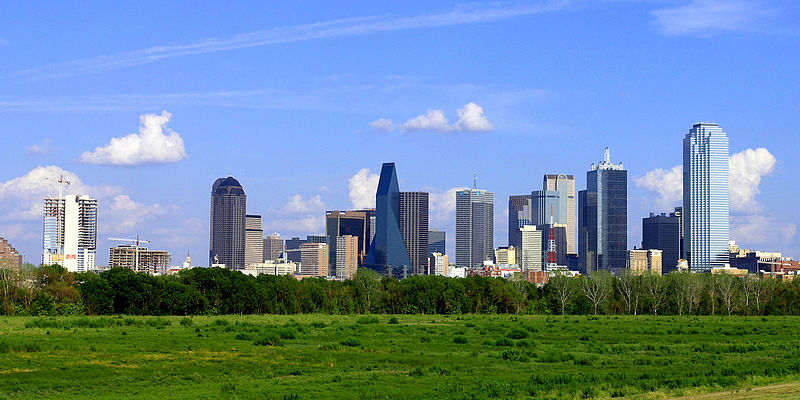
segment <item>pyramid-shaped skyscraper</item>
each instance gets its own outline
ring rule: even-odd
[[[374,270],[385,276],[393,276],[399,279],[405,278],[412,273],[411,264],[400,230],[400,193],[394,163],[383,163],[376,195],[376,231],[363,266]]]

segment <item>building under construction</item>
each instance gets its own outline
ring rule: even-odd
[[[134,245],[120,245],[110,249],[109,267],[113,268],[118,267],[130,268],[138,272],[144,272],[150,274],[160,274],[169,269],[171,265],[171,256],[167,251],[149,250],[144,247],[138,247],[138,258],[137,255],[137,247]]]

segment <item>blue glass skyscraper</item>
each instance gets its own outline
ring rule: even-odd
[[[697,272],[708,272],[714,267],[721,267],[729,262],[728,246],[729,236],[729,142],[727,136],[716,123],[699,123],[694,125],[683,140],[683,184],[684,258],[688,260],[691,270]]]
[[[411,264],[400,230],[400,193],[394,163],[383,163],[376,195],[376,220],[375,233],[365,261],[364,266],[386,276],[393,276],[399,279],[404,278],[412,273]]]

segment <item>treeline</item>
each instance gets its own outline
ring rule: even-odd
[[[290,276],[248,276],[236,271],[217,268],[198,268],[182,271],[176,275],[154,277],[123,268],[116,268],[100,273],[71,273],[56,265],[26,267],[19,272],[0,268],[1,315],[108,315],[287,314],[310,313],[351,314],[381,313],[394,314],[451,314],[474,313],[541,314],[768,315],[800,315],[800,280],[785,282],[773,279],[704,274],[672,273],[665,276],[651,275],[613,277],[605,272],[576,278],[556,276],[542,289],[522,279],[487,278],[474,276],[463,279],[434,276],[414,276],[401,280],[379,276],[371,270],[360,269],[353,280],[330,281],[320,278],[297,280]]]

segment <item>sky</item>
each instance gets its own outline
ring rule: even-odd
[[[0,234],[21,252],[26,262],[41,262],[43,197],[57,193],[59,175],[71,182],[65,192],[93,195],[99,200],[98,264],[106,265],[112,237],[143,237],[152,249],[169,250],[177,266],[189,251],[195,265],[208,265],[210,187],[217,178],[232,175],[246,188],[248,213],[263,215],[265,233],[277,232],[286,238],[324,232],[324,211],[372,205],[381,163],[395,161],[401,190],[431,192],[431,227],[447,231],[448,254],[454,251],[455,189],[472,186],[474,173],[480,188],[495,192],[495,247],[507,244],[507,196],[540,190],[544,173],[574,174],[578,189],[584,189],[589,166],[602,160],[604,147],[628,170],[628,247],[641,243],[641,218],[652,212],[667,212],[681,203],[682,138],[695,122],[718,122],[731,140],[731,238],[742,246],[800,257],[798,187],[800,119],[800,7],[795,1],[680,0],[668,1],[574,1],[446,2],[420,1],[384,2],[238,2],[222,5],[209,2],[0,2],[0,126],[3,154],[0,172]]]

